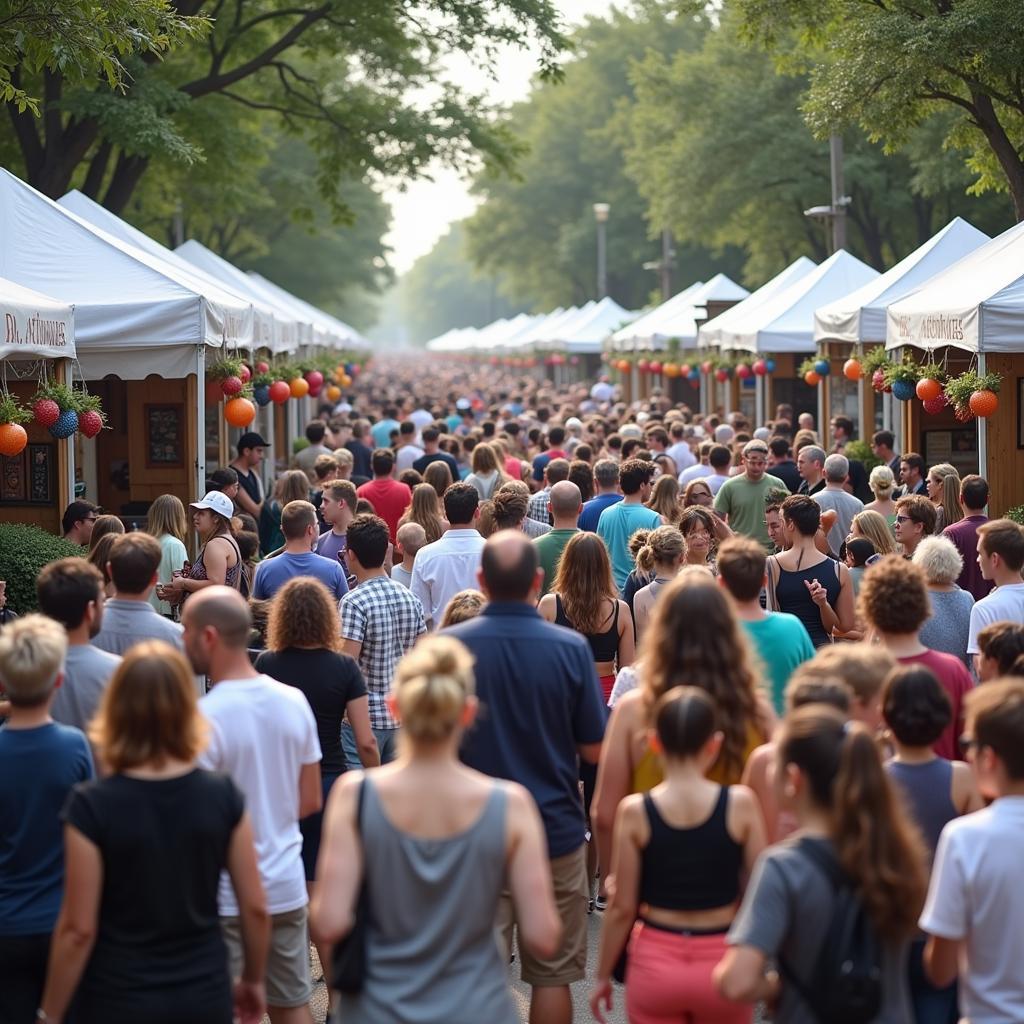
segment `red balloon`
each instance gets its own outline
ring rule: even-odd
[[[752,374],[751,367],[743,362],[736,367],[736,374],[738,378],[743,379],[749,378]]]
[[[711,374],[714,368],[711,361],[706,361],[701,364],[701,369],[704,374]]]
[[[727,369],[723,368],[719,368],[715,373],[716,379],[720,382],[724,382],[728,381],[729,377],[729,373]]]
[[[758,359],[753,364],[752,368],[754,375],[763,376],[767,374],[767,365],[764,359]]]
[[[649,371],[653,374],[661,374],[662,370],[662,364],[657,361],[652,361],[649,365]]]
[[[268,373],[270,368],[268,363],[264,361],[260,361],[255,364],[255,369],[257,373]]]
[[[287,382],[278,380],[273,382],[269,387],[269,394],[272,401],[277,404],[282,404],[288,401],[291,396],[291,390]]]

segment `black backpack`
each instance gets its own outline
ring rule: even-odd
[[[812,839],[803,839],[798,846],[825,875],[833,890],[832,912],[811,977],[807,982],[801,981],[780,957],[779,966],[784,979],[793,985],[821,1024],[870,1024],[880,1013],[883,1001],[882,968],[883,946],[852,881],[842,869],[830,848]]]

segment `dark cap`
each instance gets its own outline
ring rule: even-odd
[[[239,454],[245,449],[249,449],[257,447],[269,447],[270,443],[263,438],[258,432],[247,432],[240,437],[237,444],[237,449]]]

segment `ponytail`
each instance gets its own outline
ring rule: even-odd
[[[661,526],[649,532],[643,545],[636,554],[636,565],[641,571],[649,573],[659,564],[668,565],[677,561],[684,553],[684,541],[680,530],[675,526]]]
[[[638,569],[645,573],[649,573],[653,570],[655,563],[654,551],[650,543],[646,543],[637,553],[636,558],[636,565]]]
[[[884,768],[873,736],[861,723],[845,722],[840,712],[818,705],[810,705],[794,710],[787,719],[780,747],[783,761],[798,766],[807,779],[814,802],[831,811],[831,835],[841,867],[857,885],[869,917],[882,938],[896,942],[914,935],[927,890],[926,856],[923,841],[902,804]]]
[[[447,738],[456,729],[467,699],[474,693],[473,658],[460,642],[451,637],[433,636],[420,641],[398,664],[394,684],[394,691],[403,730],[411,739],[434,742]]]

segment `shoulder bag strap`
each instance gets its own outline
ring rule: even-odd
[[[767,562],[768,590],[767,594],[770,610],[775,611],[779,611],[776,589],[776,573],[780,572],[781,568],[778,562],[777,556],[772,555]],[[771,572],[774,565],[775,573]]]

